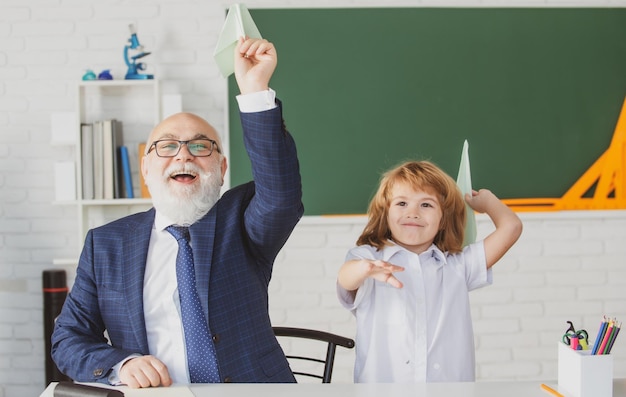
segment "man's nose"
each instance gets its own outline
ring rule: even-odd
[[[187,145],[187,143],[181,143],[181,146],[177,155],[176,154],[176,158],[185,161],[190,161],[188,160],[193,159],[196,157],[191,154]]]

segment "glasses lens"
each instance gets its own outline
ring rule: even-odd
[[[168,157],[175,156],[178,152],[180,147],[180,143],[176,140],[162,140],[155,143],[155,147],[156,151],[159,156]]]
[[[210,156],[212,152],[213,146],[212,141],[204,139],[199,140],[193,140],[188,142],[187,145],[188,149],[192,155],[201,157],[204,156]]]

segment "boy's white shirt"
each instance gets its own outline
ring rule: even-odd
[[[359,259],[380,259],[405,268],[405,270],[394,274],[403,284],[403,288],[397,289],[387,284],[368,278],[357,292],[356,297],[338,285],[337,290],[341,304],[355,314],[357,322],[356,355],[354,378],[355,383],[401,383],[475,381],[475,363],[473,331],[468,292],[492,283],[492,271],[487,269],[483,242],[479,241],[464,248],[462,254],[446,255],[433,245],[420,256],[392,243],[379,251],[370,246],[355,247],[348,252],[346,260]]]

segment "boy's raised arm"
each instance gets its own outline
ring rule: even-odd
[[[494,224],[496,229],[484,239],[484,243],[487,267],[488,269],[495,264],[510,248],[518,239],[521,234],[523,226],[521,221],[515,212],[514,212],[494,195],[489,189],[481,189],[478,191],[473,191],[471,196],[467,193],[465,197],[466,201],[471,208],[481,213],[485,213],[490,217]]]

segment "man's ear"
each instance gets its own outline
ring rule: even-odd
[[[140,171],[143,177],[144,183],[146,183],[148,172],[148,166],[146,163],[148,160],[146,155],[144,154],[141,159],[141,169]]]
[[[224,156],[222,156],[221,170],[222,176],[222,186],[224,183],[224,177],[227,170],[228,166],[227,158]]]

